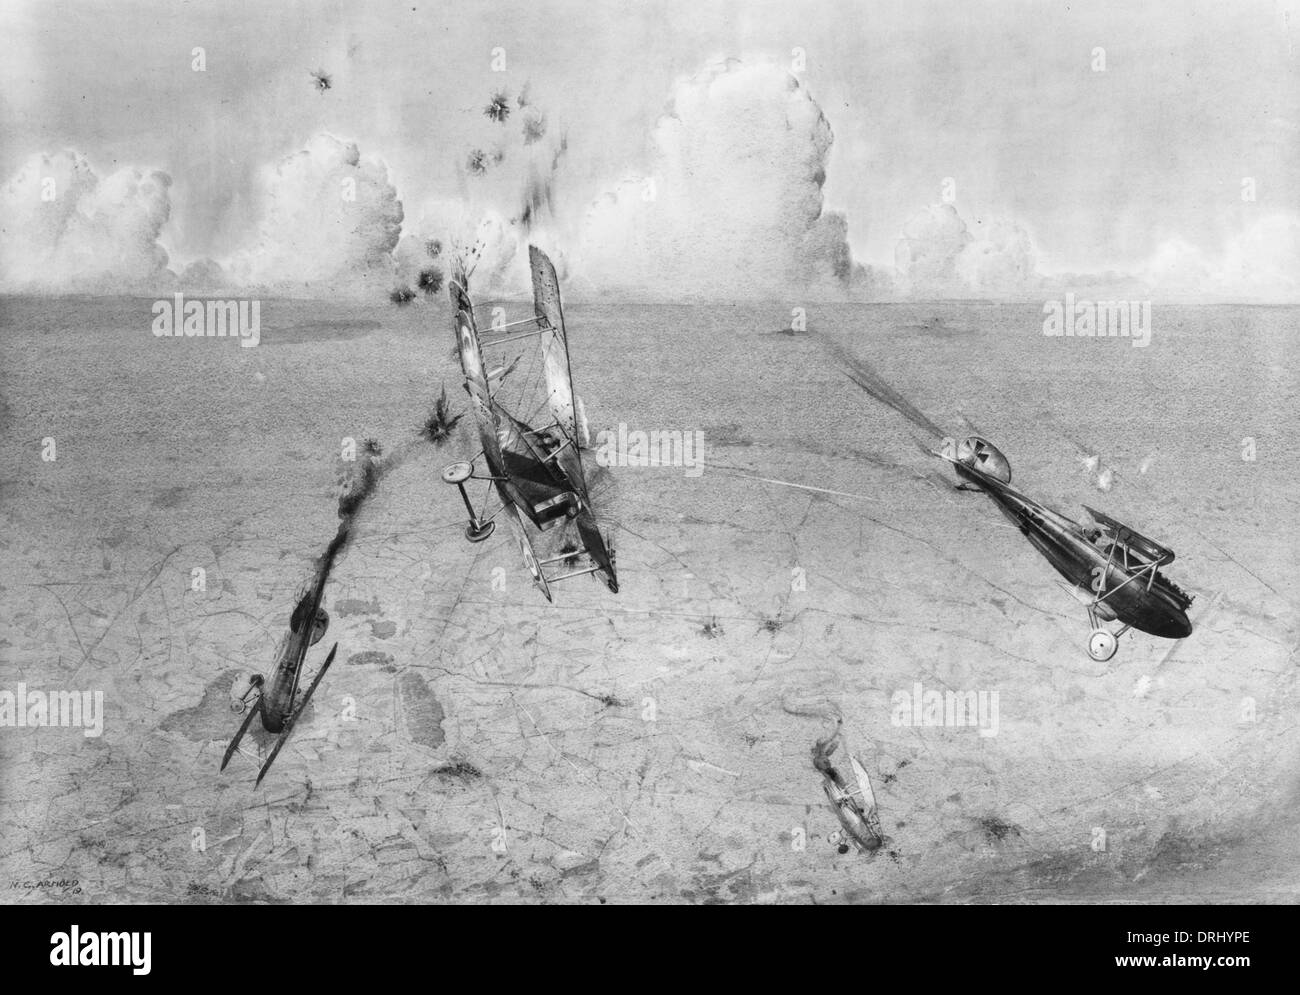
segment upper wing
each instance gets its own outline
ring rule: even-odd
[[[1096,522],[1112,535],[1116,541],[1126,545],[1130,551],[1147,560],[1164,566],[1175,559],[1175,552],[1137,532],[1123,523],[1085,505],[1085,509],[1092,515]]]
[[[469,301],[459,284],[452,283],[452,297],[458,308],[454,322],[457,337],[458,351],[467,390],[469,394],[481,445],[492,476],[504,475],[504,460],[499,439],[500,425],[497,413],[492,403],[490,387],[486,372],[477,328]]]
[[[858,785],[861,800],[860,805],[864,819],[871,830],[879,837],[883,838],[883,833],[878,814],[877,804],[867,772],[857,758],[850,753],[849,758]]]
[[[536,321],[540,332],[540,346],[544,360],[548,394],[547,401],[552,416],[570,440],[578,441],[578,433],[569,357],[558,281],[553,264],[544,252],[531,244],[529,251]]]
[[[870,781],[866,771],[856,757],[850,754],[849,758],[858,786],[864,810],[870,811],[876,809],[876,802]]]

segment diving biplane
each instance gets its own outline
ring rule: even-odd
[[[260,716],[264,730],[279,735],[270,753],[260,768],[255,785],[259,786],[291,733],[293,728],[333,661],[337,650],[336,642],[305,692],[299,695],[299,686],[308,649],[323,638],[329,623],[329,616],[322,606],[323,592],[333,561],[345,541],[346,533],[342,528],[325,554],[309,589],[300,599],[290,617],[290,630],[280,646],[270,688],[266,689],[260,677],[254,679],[246,693],[232,703],[232,710],[248,712],[224,754],[221,767],[224,772],[255,716]]]
[[[832,762],[831,757],[839,745],[841,737],[841,722],[837,722],[835,731],[825,739],[817,741],[812,749],[813,767],[823,775],[823,789],[842,826],[841,830],[831,837],[832,841],[841,843],[846,853],[850,844],[861,852],[871,852],[880,848],[887,840],[880,821],[875,796],[866,770],[853,754],[849,752],[849,759],[857,784],[857,788],[851,788]]]
[[[534,298],[534,316],[480,330],[463,271],[449,284],[458,354],[482,449],[471,460],[452,463],[441,472],[444,482],[457,486],[470,518],[464,534],[470,542],[482,542],[492,534],[498,515],[507,521],[534,582],[549,602],[551,583],[593,573],[613,594],[618,592],[612,542],[603,535],[592,508],[580,449],[590,441],[582,402],[573,393],[568,346],[557,275],[547,254],[530,245],[529,256]],[[570,523],[562,532],[575,536],[540,559],[524,525],[525,518],[539,534],[550,532],[560,523]],[[486,483],[482,504],[477,510],[466,489],[469,479]],[[488,515],[488,505],[494,492],[499,506]],[[480,473],[476,466],[481,457],[484,468]]]
[[[1069,584],[1069,591],[1085,605],[1091,629],[1086,650],[1095,661],[1106,662],[1116,654],[1119,638],[1131,628],[1164,638],[1180,639],[1191,634],[1192,626],[1186,613],[1193,599],[1159,571],[1175,560],[1174,552],[1110,517],[1085,506],[1090,518],[1078,523],[1032,499],[1011,486],[1011,467],[1002,452],[978,435],[959,442],[945,438],[942,449],[930,453],[950,462],[969,489],[983,491]],[[1113,631],[1106,624],[1118,620],[1121,628]]]

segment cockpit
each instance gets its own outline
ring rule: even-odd
[[[958,461],[1004,483],[1011,483],[1011,469],[1008,460],[996,446],[977,436],[970,436],[957,445],[956,457]]]

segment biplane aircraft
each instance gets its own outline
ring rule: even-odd
[[[291,733],[293,728],[334,659],[337,649],[335,643],[306,691],[299,696],[299,686],[308,649],[323,637],[328,627],[329,617],[322,605],[324,587],[334,559],[345,540],[345,533],[341,529],[324,556],[309,591],[301,597],[290,618],[290,631],[281,644],[269,691],[260,679],[255,679],[244,697],[231,703],[234,711],[247,710],[247,714],[224,754],[221,767],[224,771],[255,716],[260,716],[265,731],[278,735],[274,746],[259,770],[255,786],[259,786]]]
[[[1114,519],[1085,506],[1092,520],[1078,523],[1032,499],[1011,486],[1011,467],[1002,452],[978,435],[959,442],[945,438],[942,449],[931,453],[951,463],[968,488],[985,492],[1049,563],[1069,582],[1069,590],[1085,605],[1091,627],[1087,647],[1089,655],[1100,663],[1111,659],[1117,651],[1118,638],[1131,628],[1165,638],[1178,639],[1191,635],[1192,625],[1186,613],[1193,599],[1159,572],[1175,559],[1175,553]],[[1122,625],[1114,632],[1103,624],[1118,620]]]
[[[463,273],[449,283],[458,353],[482,449],[471,460],[452,463],[442,471],[442,480],[458,487],[470,518],[464,535],[471,542],[480,542],[492,535],[498,515],[507,521],[534,582],[549,602],[552,583],[587,574],[595,574],[614,594],[619,591],[612,543],[602,532],[593,511],[580,448],[589,441],[582,401],[573,394],[569,354],[558,282],[553,264],[543,251],[530,244],[529,255],[534,297],[534,316],[480,331]],[[522,520],[527,519],[540,534],[564,522],[570,522],[578,540],[539,559]],[[472,478],[486,483],[482,506],[477,511],[464,486]],[[489,515],[486,508],[494,492],[500,505]],[[581,565],[578,542],[589,563]],[[486,472],[475,471],[481,456]],[[499,363],[485,364],[485,352]],[[536,418],[548,419],[534,428]]]
[[[843,828],[831,837],[832,842],[839,843],[845,853],[851,845],[861,852],[871,852],[880,848],[887,840],[880,822],[876,801],[869,777],[859,760],[850,752],[849,759],[857,784],[857,788],[850,788],[845,779],[832,763],[831,757],[839,745],[841,737],[841,725],[838,721],[835,731],[825,739],[816,742],[812,751],[814,768],[822,774],[824,791]]]

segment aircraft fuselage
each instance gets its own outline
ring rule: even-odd
[[[1158,573],[1148,587],[1148,575],[1129,580],[1135,571],[1125,569],[1123,557],[1111,556],[1087,537],[1080,526],[1062,515],[1029,498],[1011,486],[954,462],[957,473],[984,491],[1026,538],[1070,584],[1094,595],[1113,592],[1095,607],[1103,618],[1114,617],[1138,630],[1166,638],[1177,639],[1191,635],[1192,627],[1179,596]]]

